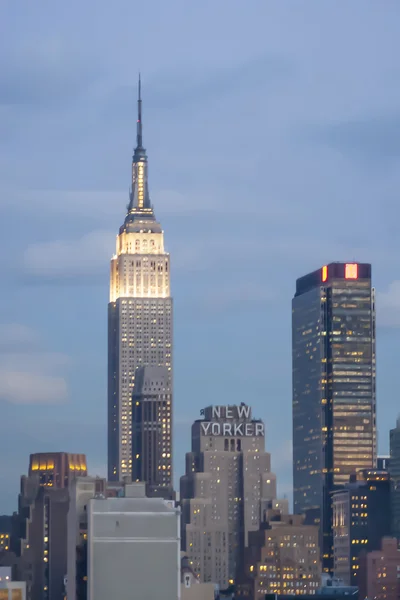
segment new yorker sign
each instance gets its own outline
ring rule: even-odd
[[[207,409],[207,416],[210,420],[201,421],[201,428],[203,436],[218,436],[257,437],[264,436],[264,424],[260,422],[250,420],[251,418],[251,408],[243,404],[239,406],[215,406],[211,407],[211,415]]]

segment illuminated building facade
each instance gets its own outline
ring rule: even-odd
[[[127,214],[117,236],[116,253],[111,260],[110,295],[108,312],[108,481],[118,481],[132,474],[132,395],[136,369],[142,366],[155,366],[164,367],[168,370],[172,386],[172,300],[170,292],[170,255],[165,252],[163,231],[155,216],[150,200],[148,181],[148,161],[142,138],[142,105],[139,80],[138,118],[137,125],[137,142],[132,161],[132,184]],[[170,429],[168,442],[172,443],[172,433]]]
[[[304,517],[300,515],[278,515],[276,511],[271,511],[259,531],[250,533],[249,540],[249,545],[245,552],[243,567],[243,575],[238,583],[236,597],[251,600],[264,600],[267,594],[310,595],[315,594],[321,583],[321,572],[318,527],[304,524]]]
[[[151,497],[155,496],[172,499],[173,495],[172,468],[171,417],[171,393],[170,376],[167,368],[163,367],[146,366],[139,368],[136,372],[132,398],[132,480],[146,482],[146,496]]]
[[[295,296],[292,303],[293,426],[294,511],[298,514],[308,511],[320,511],[320,521],[324,539],[322,544],[325,569],[331,569],[332,553],[331,525],[332,521],[330,497],[331,492],[348,481],[350,474],[360,469],[374,467],[376,462],[376,407],[375,310],[374,291],[371,286],[371,266],[367,264],[332,263],[297,280]]]
[[[397,538],[386,537],[382,539],[381,549],[372,552],[364,553],[360,556],[360,560],[359,598],[363,599],[367,598],[377,600],[398,600],[400,596],[400,583],[399,579],[400,567],[400,553]]]
[[[249,531],[258,531],[264,509],[276,506],[276,477],[271,471],[270,454],[265,451],[264,423],[252,418],[250,407],[243,404],[239,406],[211,406],[202,411],[204,417],[194,422],[192,429],[192,451],[186,454],[186,475],[181,478],[182,547],[188,557],[192,569],[201,582],[210,582],[218,584],[224,589],[234,582],[237,572],[240,567],[244,549],[248,544]]]
[[[29,476],[38,475],[40,484],[49,487],[62,488],[69,487],[71,480],[78,476],[81,477],[87,475],[87,467],[86,456],[83,454],[75,454],[60,452],[54,452],[50,453],[36,453],[30,455]]]
[[[390,479],[387,471],[367,470],[358,473],[357,480],[353,480],[341,489],[334,492],[332,496],[333,520],[333,565],[334,575],[348,585],[358,585],[360,572],[360,557],[362,552],[369,552],[380,549],[382,537],[390,535],[391,526],[390,503]]]

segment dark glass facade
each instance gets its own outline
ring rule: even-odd
[[[391,497],[392,521],[392,532],[400,541],[400,418],[397,418],[396,428],[390,430],[390,461],[388,469],[391,477],[392,491]]]
[[[324,566],[329,571],[332,563],[331,510],[331,492],[349,481],[349,476],[357,470],[375,467],[376,458],[375,331],[374,291],[371,287],[371,267],[367,264],[332,263],[297,280],[295,296],[292,303],[293,419],[293,451],[294,511],[300,513],[310,510],[320,512]]]
[[[172,464],[172,429],[171,394],[170,376],[167,368],[146,366],[137,369],[132,398],[132,480],[146,482],[146,496],[151,497],[162,497],[166,499],[173,499]]]

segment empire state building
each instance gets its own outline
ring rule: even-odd
[[[164,236],[160,224],[156,219],[150,199],[148,181],[148,161],[146,151],[143,146],[141,84],[139,79],[137,133],[137,142],[132,161],[132,180],[127,214],[117,237],[115,254],[111,260],[110,285],[110,296],[108,308],[108,477],[110,481],[120,481],[126,476],[149,482],[153,484],[170,485],[172,481],[172,302],[170,288],[170,258],[164,247]],[[141,443],[137,443],[136,436],[140,437]]]

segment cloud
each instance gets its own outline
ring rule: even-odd
[[[400,327],[400,281],[396,280],[391,283],[390,284],[385,292],[377,292],[377,297],[376,301],[377,309],[377,326]]]
[[[206,308],[213,312],[222,312],[231,308],[236,309],[248,306],[255,308],[261,304],[264,305],[276,298],[276,294],[267,281],[264,285],[259,282],[242,280],[239,286],[237,283],[223,283],[206,292],[203,297],[203,302]]]
[[[15,372],[7,371],[2,367],[0,370],[0,399],[17,404],[52,404],[65,401],[67,397],[67,387],[65,379],[61,377],[57,377],[35,373],[24,372],[20,370]]]
[[[2,352],[0,366],[0,400],[15,404],[56,404],[67,400],[67,385],[63,373],[65,369],[69,364],[69,358],[63,354],[44,352],[40,346],[40,337],[36,331],[22,324],[1,324],[0,329],[0,348]]]
[[[80,238],[72,240],[62,240],[32,244],[24,251],[23,263],[27,273],[32,275],[46,278],[63,277],[91,277],[99,273],[103,272],[111,257],[115,241],[115,232],[99,230],[89,233]]]
[[[69,40],[57,36],[47,35],[23,40],[20,44],[14,45],[12,53],[2,53],[0,60],[0,67],[2,74],[0,85],[0,105],[7,106],[25,106],[29,105],[43,108],[68,106],[90,87],[99,75],[99,61],[92,62],[87,53],[83,56],[72,46]]]
[[[315,139],[339,151],[343,154],[367,161],[375,161],[379,164],[383,161],[400,157],[400,114],[389,114],[380,116],[372,116],[368,118],[336,123],[321,127],[315,135]]]
[[[15,323],[11,323],[9,324],[0,324],[0,353],[4,350],[9,351],[14,348],[22,347],[22,346],[26,348],[36,344],[38,341],[38,336],[36,332],[26,325]]]

